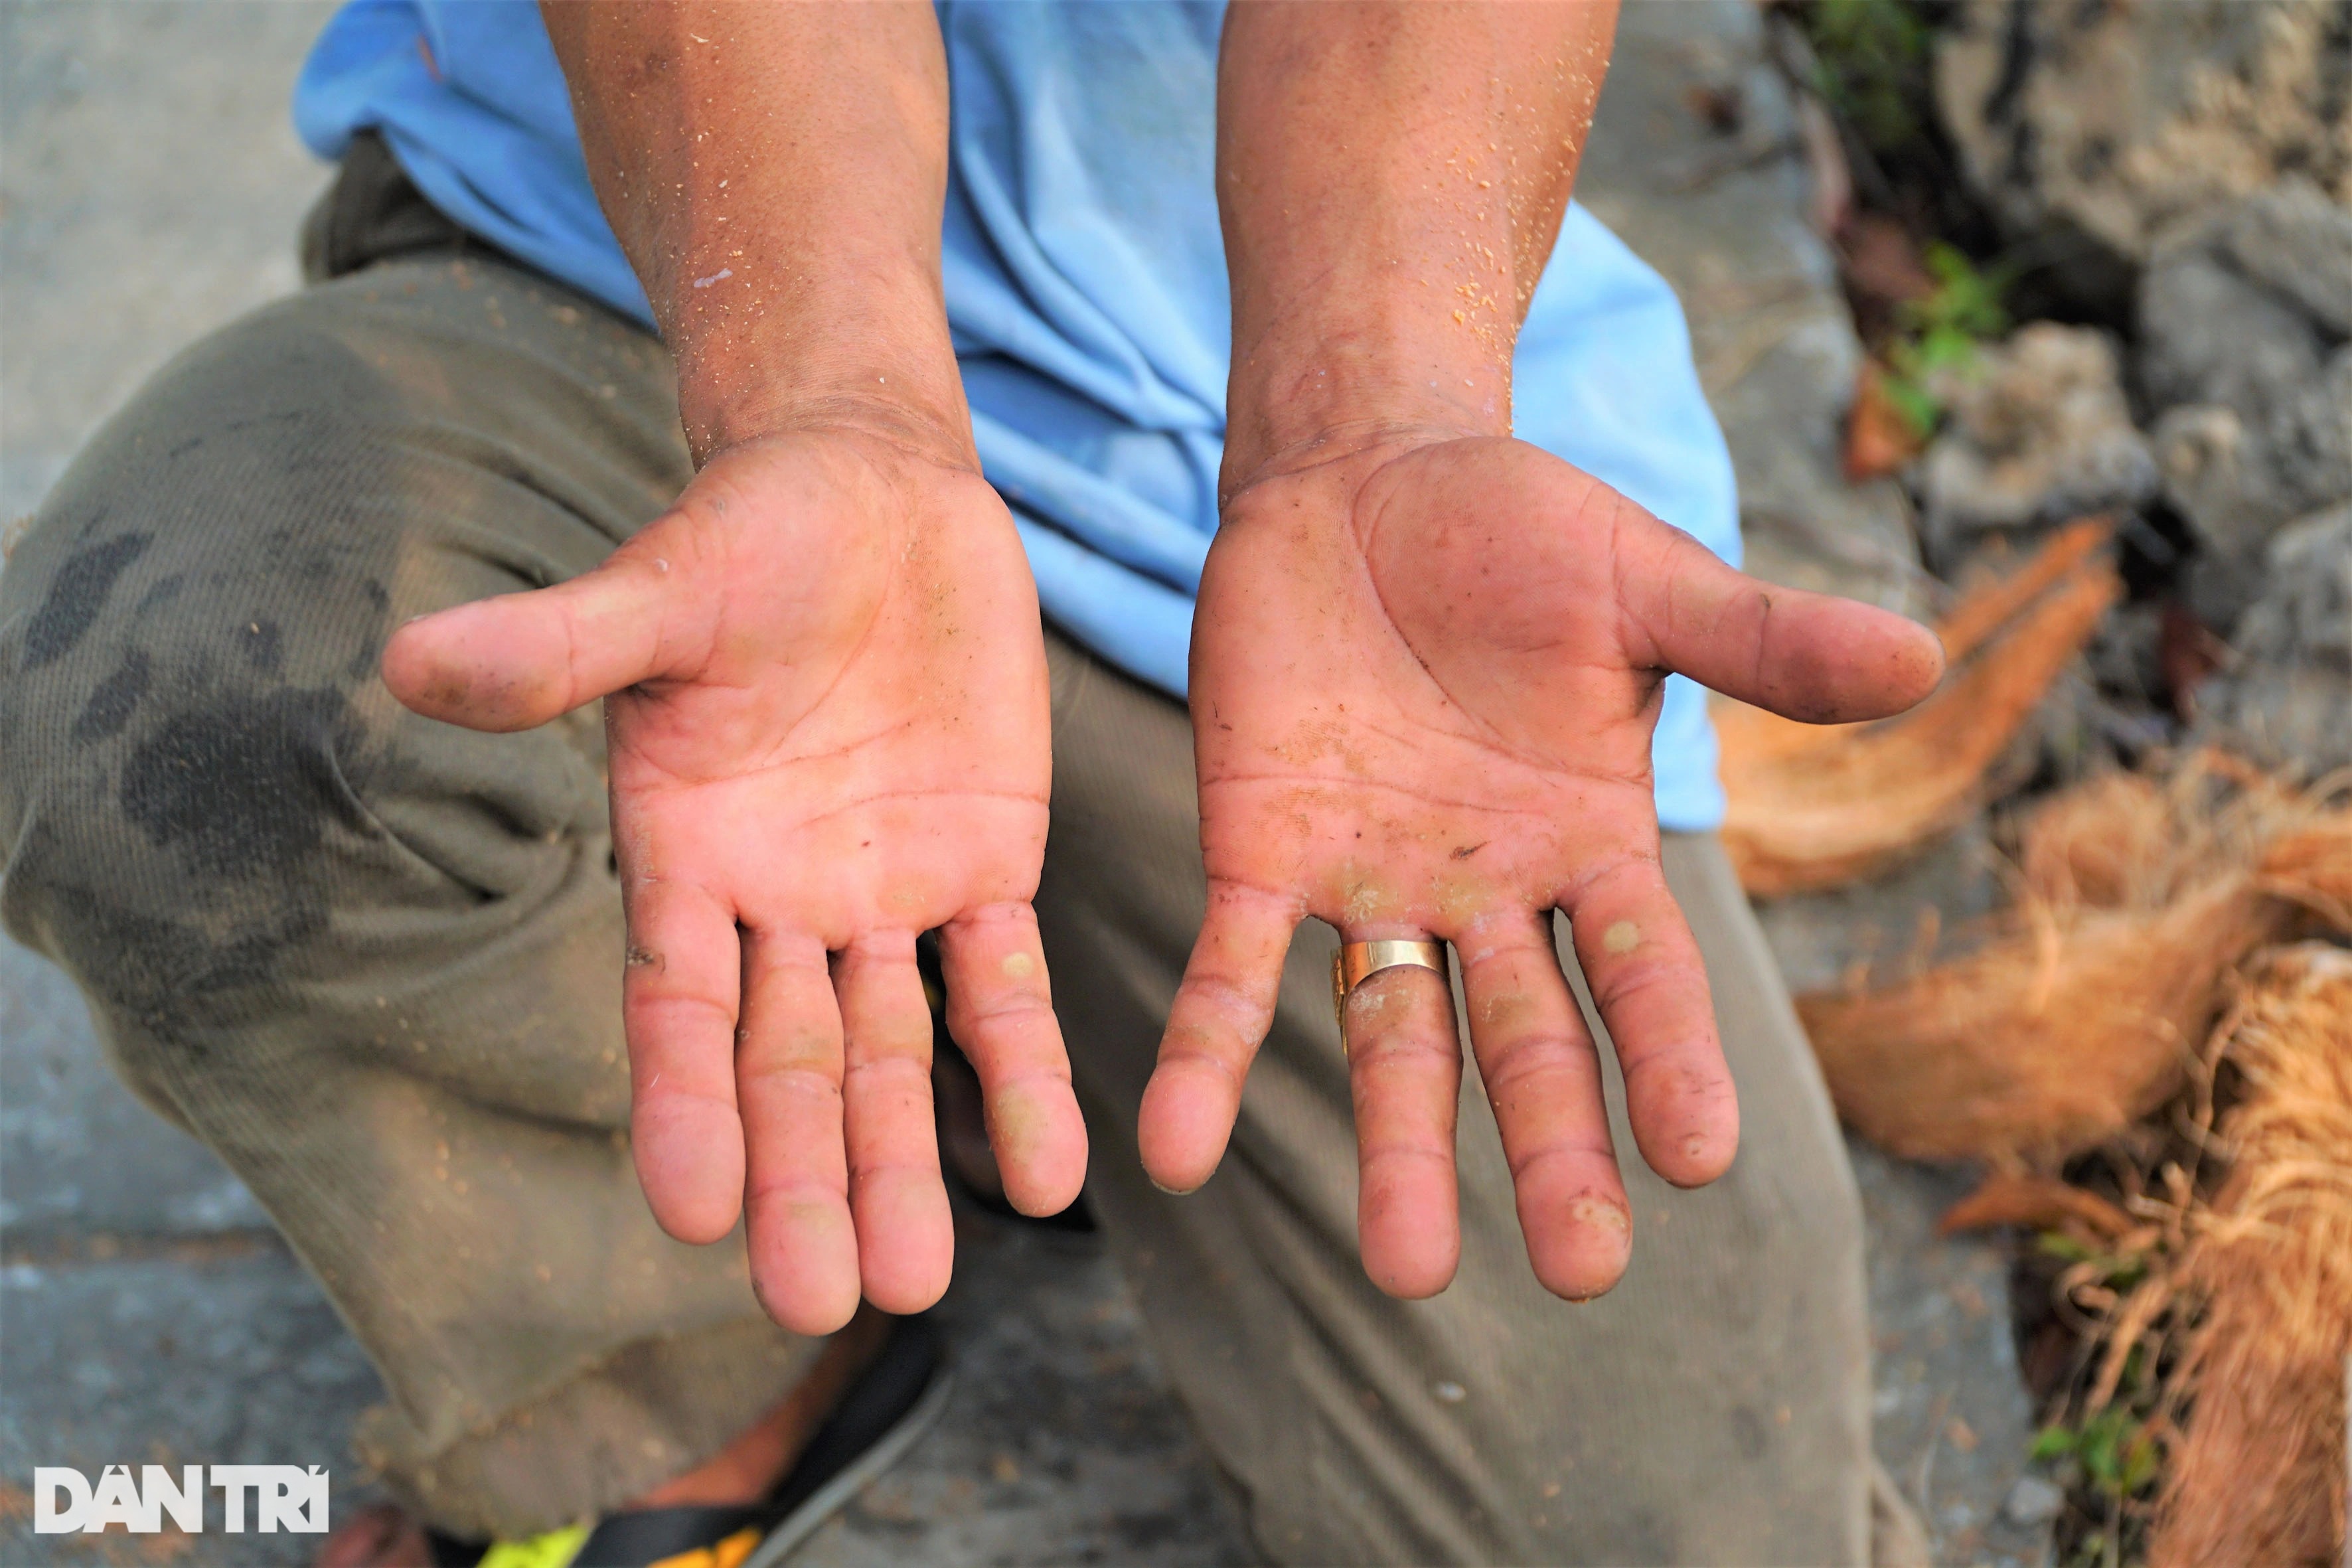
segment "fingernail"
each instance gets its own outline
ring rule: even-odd
[[[1162,1183],[1147,1173],[1147,1179],[1154,1188],[1165,1194],[1174,1196],[1184,1196],[1199,1190],[1198,1186],[1189,1187],[1176,1187]]]

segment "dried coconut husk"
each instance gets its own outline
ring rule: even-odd
[[[2051,797],[2028,817],[2020,835],[2017,862],[2022,880],[2032,894],[2063,907],[2084,905],[2098,908],[2154,907],[2176,872],[2177,847],[2171,841],[2174,813],[2158,781],[2139,773],[2115,773],[2096,777]]]
[[[2352,847],[2352,816],[2323,805],[2351,780],[2325,780],[2306,792],[2227,752],[2209,748],[2191,752],[2165,773],[2112,773],[2086,780],[2040,802],[2024,816],[2016,835],[2021,896],[2066,907],[2158,909],[2188,885],[2225,869],[2276,868],[2276,893],[2291,901],[2311,903],[2343,929],[2352,921],[2339,915],[2347,847]]]
[[[1915,1159],[2008,1158],[2046,1167],[2098,1142],[2158,1106],[2184,1081],[2189,1050],[2205,1030],[2218,981],[2231,965],[2287,930],[2293,911],[2256,891],[2244,875],[2209,883],[2158,911],[2082,910],[2064,922],[2042,908],[1976,952],[1885,989],[1856,994],[1813,994],[1797,1004],[1839,1111],[1856,1131],[1888,1151]]]
[[[1905,716],[1869,724],[1810,726],[1719,698],[1714,707],[1728,805],[1721,838],[1748,893],[1766,898],[1832,887],[1872,876],[1965,822],[1981,805],[1987,777],[2060,671],[2077,653],[2122,590],[2118,578],[2095,552],[2109,529],[2095,519],[2063,530],[2024,567],[1963,597],[1939,628],[1955,668],[1936,693]]]
[[[1945,1210],[1936,1227],[1939,1236],[1950,1236],[2005,1226],[2023,1226],[2039,1230],[2076,1228],[2105,1241],[2126,1235],[2135,1226],[2132,1216],[2107,1198],[2053,1176],[2013,1171],[1990,1171],[1974,1190]]]
[[[2172,1281],[2173,1290],[2205,1301],[2169,1381],[2169,1400],[2185,1410],[2160,1493],[2149,1556],[2152,1568],[2242,1564],[2320,1564],[2339,1562],[2347,1536],[2347,1357],[2352,1357],[2352,953],[2315,942],[2277,950],[2256,967],[2224,1051],[2242,1075],[2243,1091],[2221,1125],[2231,1169]]]
[[[2228,759],[2205,752],[2164,782],[2098,780],[2056,798],[2025,826],[2018,903],[1992,922],[1976,951],[1878,990],[1811,994],[1797,1003],[1841,1114],[1861,1133],[1894,1152],[1919,1159],[1978,1158],[2047,1168],[2115,1134],[2178,1091],[2216,1013],[2221,979],[2255,950],[2284,936],[2311,912],[2338,930],[2352,931],[2352,813],[2326,810],[2314,796],[2284,790]]]
[[[2267,847],[2257,869],[2257,884],[2270,896],[2298,904],[2336,932],[2352,932],[2352,809],[2324,814],[2307,826],[2275,837]]]
[[[2053,531],[2016,571],[1965,584],[1963,592],[1936,626],[1948,658],[1957,661],[1969,658],[2040,596],[2082,565],[2091,563],[2114,534],[2114,520],[2103,515],[2078,519]]]

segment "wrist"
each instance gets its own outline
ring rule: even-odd
[[[1229,496],[1255,479],[1423,431],[1425,437],[1507,436],[1511,426],[1511,368],[1519,320],[1517,292],[1507,274],[1451,265],[1444,246],[1411,244],[1400,237],[1393,245],[1350,247],[1364,255],[1421,255],[1422,266],[1375,262],[1373,268],[1326,268],[1305,288],[1286,287],[1278,279],[1301,276],[1297,266],[1240,268],[1236,279],[1236,334],[1228,401],[1228,430],[1221,492]],[[1459,287],[1441,286],[1454,274],[1467,274]]]
[[[1256,480],[1384,447],[1423,445],[1435,440],[1510,434],[1510,351],[1515,334],[1400,309],[1360,312],[1349,319],[1293,317],[1234,355],[1220,497],[1227,500]]]
[[[677,364],[681,420],[698,465],[718,450],[793,431],[846,430],[869,435],[940,466],[978,470],[967,405],[938,287],[917,277],[891,283],[878,277],[768,280],[738,260],[736,275],[714,280],[709,298],[665,313]]]
[[[732,399],[723,409],[687,425],[698,469],[723,451],[787,436],[818,434],[849,435],[880,442],[910,458],[943,468],[978,473],[980,465],[959,395],[950,406],[941,398],[892,395],[899,377],[877,373],[870,388],[858,376],[838,383],[783,378],[784,384],[754,397]]]

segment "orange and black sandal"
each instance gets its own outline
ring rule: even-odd
[[[891,1468],[938,1417],[949,1396],[952,1381],[942,1334],[929,1316],[898,1319],[881,1350],[855,1383],[774,1492],[759,1505],[691,1506],[625,1511],[523,1540],[468,1542],[427,1531],[436,1568],[774,1568],[869,1482]]]

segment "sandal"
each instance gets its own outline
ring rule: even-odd
[[[758,1504],[740,1506],[682,1506],[621,1512],[520,1541],[464,1542],[427,1531],[436,1568],[772,1568],[780,1563],[869,1482],[892,1467],[940,1415],[953,1383],[942,1335],[928,1315],[899,1319],[872,1363],[860,1374],[772,1494]]]

